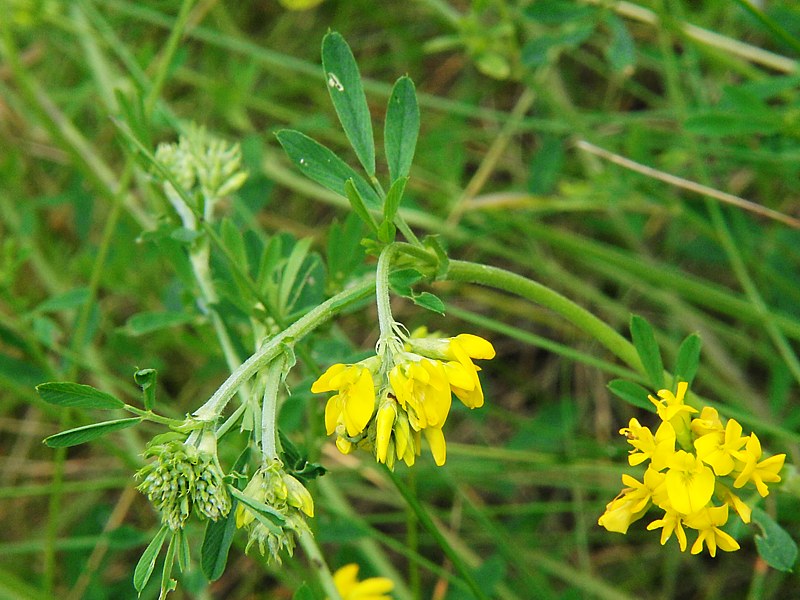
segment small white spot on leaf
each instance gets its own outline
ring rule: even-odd
[[[333,88],[341,92],[344,91],[344,87],[338,79],[338,77],[333,73],[328,73],[328,85]]]

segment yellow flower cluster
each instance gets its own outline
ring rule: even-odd
[[[411,467],[420,452],[421,439],[424,434],[437,465],[442,466],[446,459],[446,447],[442,428],[449,413],[453,393],[468,408],[483,406],[484,398],[477,372],[481,369],[473,363],[473,359],[492,359],[496,352],[487,340],[469,333],[449,338],[430,336],[425,328],[421,328],[397,345],[386,344],[380,353],[355,364],[335,364],[314,382],[311,389],[313,393],[338,392],[327,401],[325,416],[327,434],[336,434],[336,446],[347,455],[358,446],[374,453],[377,461],[393,468],[396,460],[402,460]]]
[[[700,413],[694,408],[683,403],[689,385],[682,381],[677,387],[677,394],[665,389],[650,397],[662,422],[654,433],[635,419],[631,419],[628,426],[620,430],[633,448],[628,456],[631,467],[650,461],[642,482],[629,475],[622,475],[624,490],[608,504],[598,523],[610,531],[626,533],[631,523],[642,517],[652,504],[664,511],[663,516],[647,525],[648,530],[661,529],[662,546],[674,533],[682,552],[688,547],[685,527],[698,531],[697,538],[691,548],[691,554],[699,554],[706,546],[713,557],[718,549],[729,552],[739,549],[739,543],[720,528],[727,522],[730,508],[746,523],[750,522],[751,508],[730,489],[740,489],[751,484],[763,498],[769,493],[767,484],[780,481],[779,473],[785,460],[785,453],[762,459],[761,444],[755,433],[743,437],[741,424],[731,418],[724,426],[717,412],[713,407],[704,407]]]

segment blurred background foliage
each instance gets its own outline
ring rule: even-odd
[[[44,448],[39,441],[58,430],[91,422],[91,415],[58,411],[37,399],[32,386],[47,380],[79,380],[131,400],[138,392],[131,375],[138,366],[159,369],[160,410],[175,417],[193,410],[213,392],[229,371],[209,321],[199,308],[178,224],[153,177],[121,139],[119,122],[151,145],[174,141],[192,120],[224,139],[241,142],[250,178],[224,209],[244,260],[270,243],[285,257],[300,238],[311,238],[307,282],[297,309],[311,306],[365,270],[360,227],[348,214],[347,203],[295,173],[272,134],[287,126],[314,136],[355,165],[330,105],[319,63],[319,43],[328,28],[343,32],[358,59],[374,118],[381,119],[392,82],[406,72],[417,84],[423,124],[403,214],[418,233],[438,233],[452,256],[504,267],[525,274],[572,298],[626,334],[631,312],[652,322],[669,368],[682,337],[697,331],[703,339],[703,361],[693,389],[760,434],[767,449],[799,459],[800,234],[797,222],[730,206],[730,196],[699,193],[616,163],[614,154],[795,218],[800,216],[800,8],[790,0],[747,2],[506,0],[382,2],[327,0],[309,11],[290,11],[275,1],[174,0],[3,0],[0,76],[0,387],[0,598],[133,599],[132,569],[158,520],[130,477],[154,428],[145,425],[68,451]],[[628,445],[616,433],[632,417],[649,418],[609,394],[607,380],[631,375],[594,342],[548,312],[495,291],[443,282],[432,289],[448,306],[445,318],[398,300],[394,315],[409,327],[478,332],[494,342],[499,357],[483,369],[488,404],[479,412],[452,407],[446,467],[436,468],[428,457],[398,475],[417,495],[492,598],[790,598],[800,585],[796,575],[769,570],[756,556],[752,531],[738,531],[742,551],[713,558],[687,556],[636,524],[625,537],[598,528],[595,520],[618,490]],[[282,430],[331,471],[312,486],[318,507],[313,526],[332,566],[360,561],[363,573],[395,577],[398,598],[469,599],[439,547],[418,524],[398,492],[366,455],[339,456],[324,437],[321,398],[310,396],[309,383],[333,357],[350,359],[371,348],[378,334],[373,307],[365,305],[310,340],[281,413]],[[225,576],[209,587],[198,569],[182,576],[177,598],[289,598],[303,581],[316,590],[304,555],[269,569],[237,539]],[[219,308],[242,359],[252,351],[251,313],[222,254],[214,256],[214,276],[224,293]],[[798,495],[775,490],[762,505],[797,538],[800,532]],[[790,470],[784,488],[800,486]]]

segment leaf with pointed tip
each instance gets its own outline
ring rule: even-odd
[[[679,349],[675,367],[674,374],[676,381],[684,381],[690,385],[695,377],[699,364],[701,345],[701,338],[696,334],[691,334],[684,339]]]
[[[413,81],[406,75],[397,80],[392,91],[387,109],[384,128],[384,142],[386,157],[392,182],[408,175],[413,160],[420,127],[420,114]]]
[[[330,190],[345,197],[345,183],[348,179],[352,179],[356,188],[368,207],[377,210],[381,209],[381,200],[366,180],[326,147],[313,139],[297,131],[291,130],[282,130],[277,132],[276,137],[286,153],[295,165],[309,178]]]
[[[36,386],[36,390],[44,401],[57,406],[90,409],[102,409],[106,410],[124,408],[124,402],[109,394],[101,391],[91,386],[69,382],[48,382]]]
[[[755,535],[755,541],[758,552],[762,559],[775,569],[786,572],[790,572],[797,560],[798,552],[797,545],[790,535],[764,511],[755,507],[752,511],[752,520],[762,530],[762,535]]]
[[[643,387],[633,382],[620,379],[615,379],[606,384],[610,391],[623,400],[635,406],[652,412],[654,408],[652,404],[648,401],[648,396],[649,392]]]
[[[322,62],[328,90],[343,129],[360,162],[370,177],[375,176],[375,152],[371,119],[358,67],[351,50],[342,35],[337,32],[329,32],[322,40]]]
[[[134,573],[133,582],[135,588],[140,594],[148,582],[154,569],[156,561],[169,531],[169,529],[165,524],[158,532],[143,553],[135,568]]]
[[[142,421],[140,417],[132,417],[98,423],[72,429],[50,436],[43,441],[46,445],[53,448],[68,447],[85,443],[103,436],[111,432],[130,427]]]
[[[657,389],[664,389],[664,374],[663,363],[658,345],[652,328],[648,321],[637,315],[631,316],[630,329],[633,343],[645,369],[651,384]]]

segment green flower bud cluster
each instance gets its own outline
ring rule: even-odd
[[[269,562],[281,563],[281,554],[284,550],[292,557],[295,546],[295,534],[309,529],[304,516],[313,517],[314,511],[313,500],[310,493],[300,481],[285,471],[282,462],[276,459],[268,465],[263,466],[256,472],[243,491],[244,495],[270,508],[283,519],[283,524],[265,523],[263,519],[258,519],[251,508],[242,503],[238,505],[236,517],[237,528],[248,527],[249,538],[246,551],[256,542],[261,553],[266,556]]]
[[[199,517],[217,520],[230,512],[231,502],[222,471],[216,455],[216,445],[213,432],[208,431],[201,436],[199,447],[177,439],[149,447],[144,456],[155,456],[155,460],[138,471],[136,477],[143,480],[137,489],[145,495],[162,515],[162,521],[173,530],[182,529],[193,510]]]
[[[190,192],[197,186],[206,201],[223,197],[237,190],[247,178],[247,173],[243,170],[241,151],[239,144],[231,144],[210,135],[202,127],[191,127],[186,135],[181,136],[178,143],[163,143],[158,146],[155,156],[172,174],[183,188]],[[166,189],[171,190],[172,185],[166,184]]]

